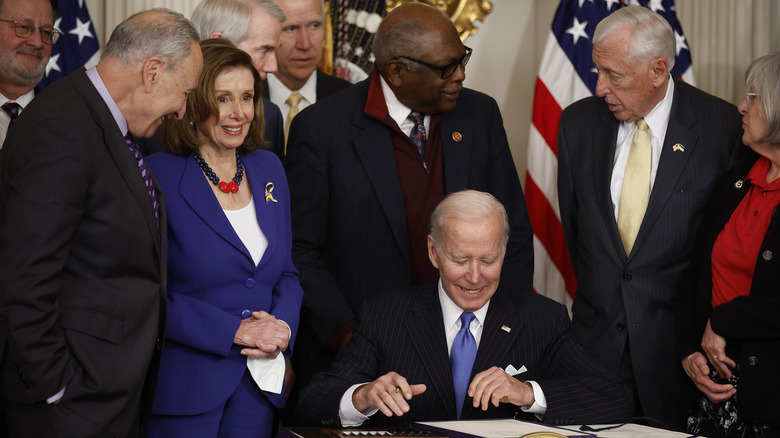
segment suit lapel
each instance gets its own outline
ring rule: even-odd
[[[253,166],[248,170],[247,175],[252,190],[255,207],[255,211],[258,222],[268,242],[268,246],[265,251],[258,265],[258,268],[267,263],[275,252],[276,247],[279,243],[279,234],[278,229],[279,225],[276,220],[275,209],[285,208],[286,207],[272,200],[278,198],[273,196],[273,186],[280,181],[273,181],[261,168],[261,166]],[[266,198],[266,186],[270,197]],[[249,161],[244,158],[246,164]]]
[[[676,82],[670,117],[657,171],[647,209],[634,246],[641,246],[646,239],[655,222],[668,204],[672,192],[689,159],[697,145],[698,137],[698,132],[696,128],[696,118],[685,90],[681,84]],[[673,146],[678,143],[684,146],[684,151],[673,151]]]
[[[438,283],[434,282],[424,293],[419,295],[412,308],[412,315],[405,324],[414,349],[420,359],[421,365],[430,378],[433,388],[428,389],[438,395],[450,418],[456,417],[452,376],[440,303],[438,299]],[[421,333],[430,334],[430,336],[420,336]]]
[[[120,174],[138,205],[142,213],[147,226],[153,239],[157,254],[161,254],[161,234],[147,187],[141,174],[137,163],[131,152],[108,107],[83,70],[71,75],[74,87],[84,98],[87,103],[93,108],[93,116],[97,122],[103,129],[103,136],[106,147]],[[159,187],[155,181],[155,188],[161,193]],[[164,212],[161,207],[160,213]]]
[[[472,125],[460,118],[457,105],[453,111],[443,116],[439,123],[439,131],[442,144],[442,151],[445,182],[445,192],[449,193],[467,188],[470,171],[470,157],[472,148],[476,147],[473,142],[476,136],[471,130]],[[460,141],[454,141],[453,136],[456,132],[460,133]]]
[[[625,254],[617,226],[611,195],[611,181],[614,164],[619,121],[605,108],[601,115],[602,122],[593,128],[593,137],[591,141],[594,146],[593,151],[593,162],[596,168],[593,196],[597,196],[597,204],[606,228],[610,236],[613,245],[620,254]]]
[[[352,142],[356,153],[374,190],[377,199],[388,221],[393,236],[404,256],[404,260],[410,260],[405,208],[397,165],[392,142],[392,135],[389,128],[364,114],[364,106],[365,100],[362,100],[356,109],[353,119],[353,123],[357,129],[357,133]],[[357,86],[363,86],[368,89],[371,79]]]
[[[251,255],[241,241],[223,211],[220,205],[209,186],[210,182],[206,179],[200,167],[195,161],[193,157],[186,157],[182,177],[178,189],[183,199],[202,220],[217,234],[251,259]]]
[[[497,293],[491,301],[488,311],[472,373],[471,378],[476,374],[502,362],[507,353],[516,343],[516,339],[522,328],[522,322],[517,316],[517,311],[511,301],[505,299]],[[519,368],[522,364],[510,364]]]

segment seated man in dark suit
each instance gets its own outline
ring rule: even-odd
[[[620,422],[629,418],[633,411],[632,398],[626,386],[587,355],[569,330],[570,322],[565,308],[545,297],[498,287],[508,238],[509,226],[505,208],[490,194],[469,190],[450,194],[433,212],[427,246],[430,261],[439,271],[439,281],[426,285],[407,287],[368,301],[346,350],[327,372],[319,373],[302,393],[296,414],[300,422],[333,426],[358,426],[368,420],[372,425],[407,425],[413,421],[517,417],[557,424]]]

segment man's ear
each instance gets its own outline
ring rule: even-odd
[[[436,250],[433,237],[429,234],[427,237],[427,242],[428,256],[433,266],[437,269],[439,269],[438,263],[436,257]]]
[[[663,86],[669,73],[669,63],[664,57],[658,57],[653,60],[651,65],[653,70],[653,86],[658,87]]]
[[[398,88],[402,85],[404,76],[406,72],[406,67],[404,63],[396,60],[392,60],[387,62],[384,68],[385,75],[384,76],[389,85],[394,88]]]
[[[214,32],[208,37],[211,38],[224,38],[223,33],[221,32]]]
[[[152,57],[145,61],[142,67],[142,80],[144,85],[144,89],[147,93],[151,92],[152,88],[161,82],[165,63],[158,57]]]

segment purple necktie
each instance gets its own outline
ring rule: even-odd
[[[18,103],[9,101],[2,105],[2,109],[9,115],[10,121],[8,127],[9,130],[14,123],[18,116],[22,108]]]
[[[159,205],[156,193],[148,166],[146,165],[138,145],[133,142],[132,138],[128,135],[125,135],[125,139],[130,150],[138,165],[141,174],[143,178],[153,204],[156,221],[159,228]]]
[[[463,312],[460,317],[461,323],[461,327],[454,339],[451,350],[451,366],[453,378],[453,383],[457,416],[459,420],[467,391],[470,376],[477,351],[476,341],[469,329],[471,323],[476,316],[470,312]]]
[[[410,134],[411,139],[417,148],[420,155],[423,159],[425,155],[426,137],[426,133],[424,123],[424,116],[418,112],[413,111],[409,114],[408,119],[412,120],[415,124]]]

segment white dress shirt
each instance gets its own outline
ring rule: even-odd
[[[384,96],[389,115],[396,123],[403,133],[409,136],[415,124],[415,122],[407,117],[413,111],[398,100],[385,80],[380,75],[380,82]],[[431,116],[429,113],[424,116],[424,125],[426,134],[429,133]]]
[[[674,81],[670,78],[664,98],[643,118],[648,125],[652,149],[650,185],[650,194],[652,192],[668,124],[672,105],[674,90]],[[616,222],[618,218],[620,198],[631,144],[637,129],[635,122],[628,122],[622,121],[619,126],[610,187],[613,209]]]

